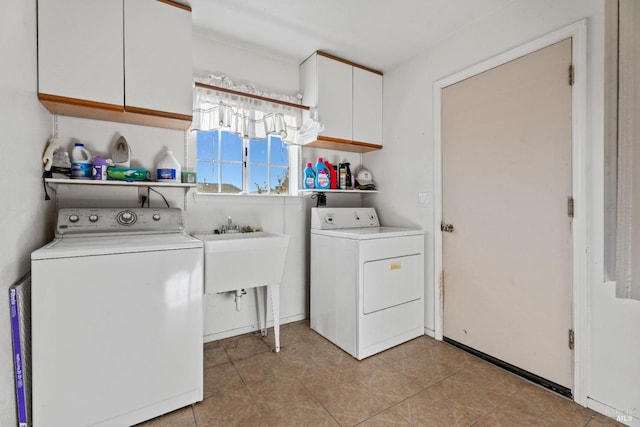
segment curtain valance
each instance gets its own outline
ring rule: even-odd
[[[291,143],[296,140],[302,120],[302,109],[283,104],[285,103],[300,104],[301,95],[292,96],[267,93],[259,91],[251,84],[234,85],[231,80],[223,76],[210,75],[206,78],[196,78],[197,82],[205,83],[207,88],[195,87],[193,121],[192,130],[199,131],[208,131],[220,129],[226,130],[251,139],[264,139],[270,134],[280,135],[285,142]],[[223,89],[232,89],[233,93],[228,92]],[[272,97],[273,101],[263,99]],[[238,92],[247,93],[246,97]],[[257,95],[260,99],[250,96]]]

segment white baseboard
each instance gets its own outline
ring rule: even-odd
[[[633,427],[640,427],[640,419],[635,416],[631,415],[630,410],[620,410],[609,406],[605,404],[587,397],[587,407],[606,416],[624,424]]]
[[[259,325],[255,324],[251,324],[243,327],[217,332],[203,336],[203,342],[206,343],[240,335],[253,332],[259,331]],[[308,314],[303,313],[279,319],[281,326],[286,324],[302,320],[308,318]],[[267,321],[267,327],[273,327],[273,321]]]
[[[430,337],[435,338],[435,334],[434,330],[429,329],[425,327],[424,330],[425,335],[429,336]]]

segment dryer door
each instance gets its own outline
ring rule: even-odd
[[[363,270],[363,311],[365,315],[381,310],[415,300],[420,299],[422,294],[421,265],[421,255],[416,254],[404,256],[370,261],[364,263]]]

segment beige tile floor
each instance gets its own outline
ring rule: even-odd
[[[281,352],[273,353],[272,329],[266,339],[257,334],[249,334],[204,344],[204,401],[141,424],[145,427],[177,426],[354,426],[584,426],[595,427],[621,425],[610,419],[536,386],[445,343],[426,337],[418,338],[361,361],[356,360],[310,329],[308,320],[284,325],[281,329]]]

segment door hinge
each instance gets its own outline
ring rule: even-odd
[[[569,197],[568,200],[568,215],[570,218],[574,218],[575,213],[574,209],[574,201],[573,197]]]
[[[572,63],[570,66],[569,64],[568,77],[569,85],[572,86],[573,86],[575,77],[574,72],[574,67]]]
[[[440,274],[439,282],[440,290],[440,298],[442,306],[443,307],[444,307],[445,289],[444,283],[445,283],[444,273],[443,269]]]
[[[568,336],[568,341],[569,349],[573,350],[574,349],[575,341],[574,330],[570,328]]]

